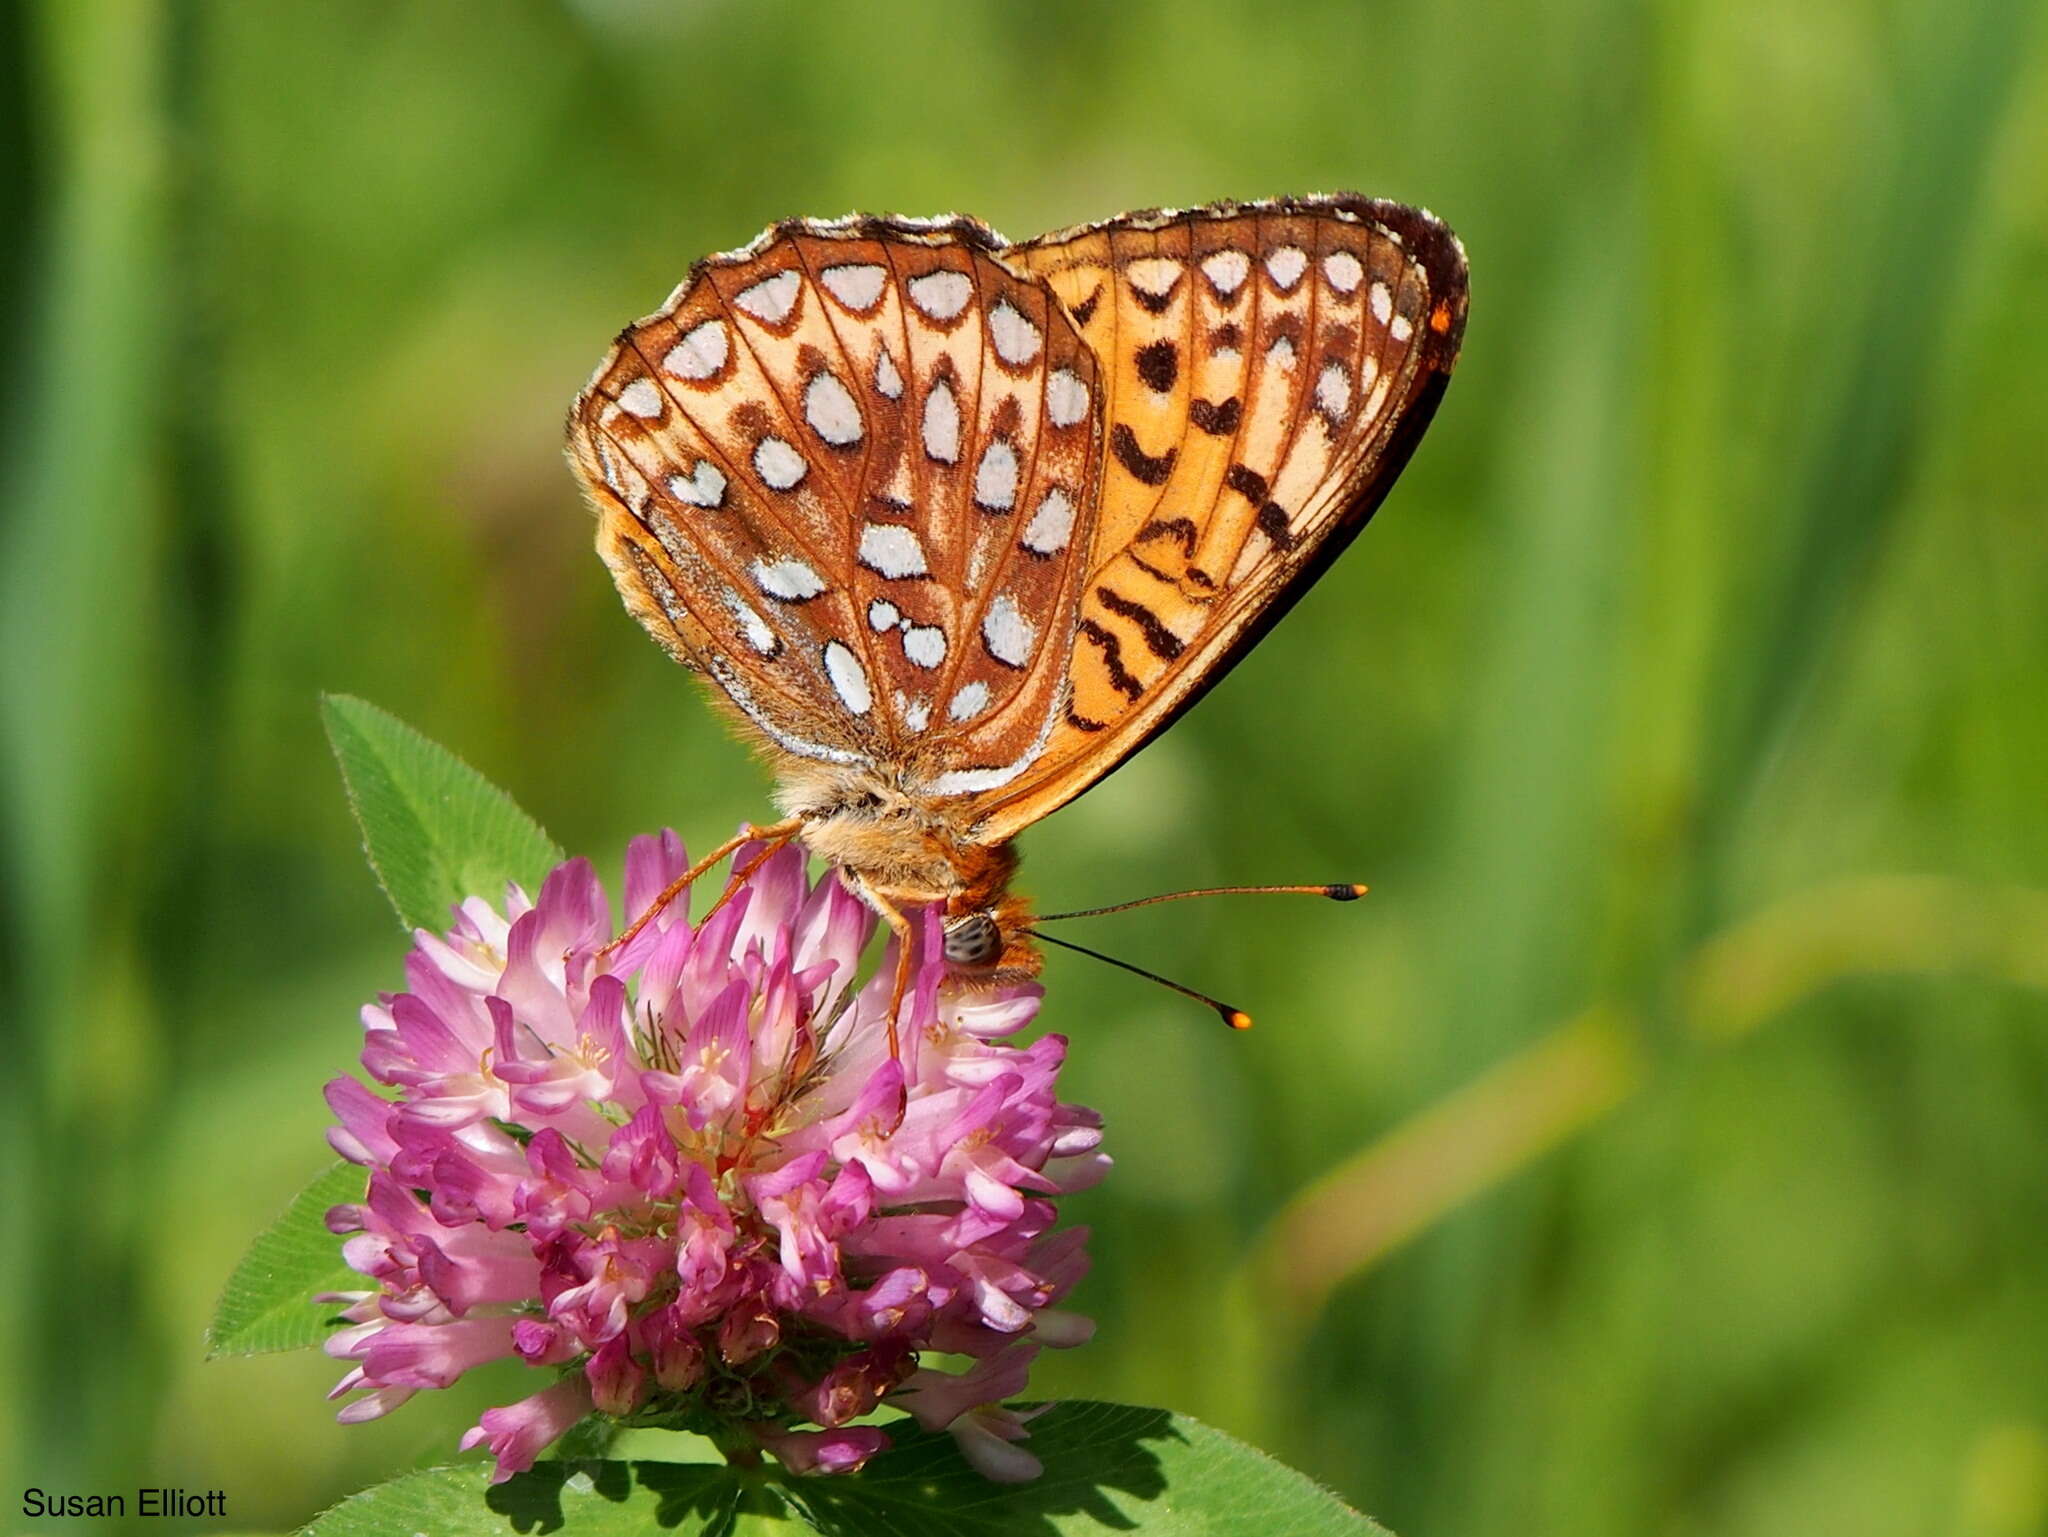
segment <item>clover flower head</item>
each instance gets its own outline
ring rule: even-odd
[[[548,1384],[517,1403],[486,1411],[461,1444],[490,1446],[499,1480],[519,1471],[586,1415],[708,1434],[729,1450],[763,1447],[796,1472],[849,1472],[889,1444],[885,1428],[862,1420],[890,1404],[930,1429],[949,1428],[974,1464],[999,1480],[1035,1476],[1022,1415],[1007,1409],[1040,1346],[1080,1344],[1092,1326],[1056,1306],[1086,1270],[1085,1229],[1058,1226],[1055,1200],[1105,1173],[1097,1116],[1055,1098],[1064,1038],[1009,1044],[1037,1015],[1040,987],[969,990],[947,978],[935,911],[921,915],[920,965],[902,1008],[899,1059],[886,1046],[894,945],[865,987],[853,983],[877,919],[833,874],[811,884],[801,849],[737,850],[732,869],[753,871],[697,926],[676,901],[616,949],[611,905],[587,861],[571,860],[549,874],[536,901],[510,887],[503,912],[473,896],[445,937],[420,929],[406,963],[406,989],[364,1009],[363,1070],[384,1092],[347,1077],[328,1086],[335,1150],[369,1172],[365,1200],[329,1211],[349,1264],[375,1285],[343,1295],[348,1323],[326,1346],[352,1365],[335,1389],[344,1422],[371,1419],[488,1361],[515,1357],[548,1374]],[[640,914],[688,864],[680,840],[669,833],[633,840],[626,859],[625,911]],[[972,1357],[965,1372],[923,1364],[926,1351]]]

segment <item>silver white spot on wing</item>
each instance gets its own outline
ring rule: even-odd
[[[1279,248],[1266,257],[1264,265],[1274,284],[1282,292],[1290,291],[1299,281],[1308,264],[1308,257],[1299,247],[1288,245]]]
[[[825,591],[827,584],[815,570],[801,560],[790,558],[771,560],[757,557],[752,566],[753,577],[765,593],[781,601],[790,602],[807,601]]]
[[[731,345],[724,323],[708,319],[683,335],[664,357],[662,367],[670,374],[687,380],[698,381],[711,378],[726,365]]]
[[[870,523],[864,525],[857,555],[862,564],[891,580],[928,575],[929,570],[925,554],[914,530],[906,526]]]
[[[1126,278],[1133,288],[1156,301],[1163,300],[1171,294],[1183,274],[1182,264],[1176,259],[1155,256],[1134,258],[1125,267]]]
[[[1392,297],[1386,284],[1382,282],[1373,282],[1370,292],[1370,308],[1375,319],[1383,325],[1387,324],[1392,314]]]
[[[873,307],[881,295],[886,274],[880,265],[860,263],[837,265],[823,269],[818,278],[835,298],[850,311],[863,312]]]
[[[957,462],[959,454],[960,414],[957,400],[949,383],[943,379],[933,385],[926,398],[922,420],[922,440],[927,456],[935,461],[950,464]]]
[[[1356,256],[1349,251],[1337,251],[1326,256],[1323,261],[1323,270],[1331,286],[1339,293],[1348,295],[1354,292],[1363,278],[1364,268]]]
[[[1062,368],[1053,372],[1047,383],[1046,404],[1049,418],[1055,427],[1070,427],[1084,419],[1089,411],[1090,399],[1087,385],[1069,369]]]
[[[717,508],[723,504],[728,483],[723,473],[708,460],[699,460],[691,476],[673,475],[666,480],[667,489],[678,501],[701,508]]]
[[[895,628],[902,617],[901,613],[893,603],[885,599],[874,599],[868,606],[868,618],[871,628],[879,634]]]
[[[775,631],[759,613],[736,590],[726,589],[724,595],[729,607],[738,621],[745,639],[754,650],[764,656],[774,656],[780,649],[779,639]]]
[[[991,656],[1009,667],[1022,667],[1029,661],[1036,641],[1036,629],[1009,594],[997,594],[984,616],[982,626],[983,640]]]
[[[872,706],[872,696],[867,675],[853,652],[839,640],[830,640],[824,646],[822,655],[825,669],[832,687],[849,711],[856,715],[866,715]]]
[[[892,400],[900,399],[904,389],[904,382],[887,348],[884,344],[879,348],[874,373],[875,388],[885,397]]]
[[[1076,514],[1076,507],[1063,489],[1054,486],[1045,496],[1027,524],[1021,539],[1022,547],[1035,554],[1049,557],[1064,548],[1071,536]]]
[[[789,490],[802,481],[808,466],[792,445],[777,437],[769,436],[763,438],[757,446],[753,458],[754,467],[764,484],[775,490]]]
[[[799,275],[794,270],[785,270],[752,285],[735,296],[734,303],[744,311],[765,322],[778,325],[787,319],[795,306],[800,285]]]
[[[945,322],[955,318],[963,311],[972,295],[974,283],[966,273],[945,268],[911,279],[907,286],[910,297],[918,309],[935,321]]]
[[[930,719],[931,701],[926,697],[911,698],[899,692],[896,696],[898,710],[905,726],[913,732],[921,732],[926,729]]]
[[[986,708],[990,697],[988,687],[978,680],[966,684],[955,693],[947,708],[948,718],[957,723],[969,720]]]
[[[974,498],[978,505],[989,511],[1007,512],[1014,506],[1020,469],[1015,451],[1007,441],[998,438],[986,447],[976,472]]]
[[[1282,372],[1291,371],[1295,360],[1295,349],[1291,340],[1283,335],[1275,339],[1269,348],[1266,355],[1268,365]]]
[[[1396,314],[1388,325],[1389,334],[1396,342],[1405,342],[1409,340],[1413,331],[1412,322],[1404,315]]]
[[[618,473],[617,466],[603,440],[593,438],[591,445],[599,462],[604,485],[623,500],[625,496],[624,488]]]
[[[906,657],[918,667],[929,670],[938,668],[945,659],[947,648],[943,630],[934,626],[911,625],[904,631],[903,646]]]
[[[1351,402],[1351,384],[1348,372],[1336,363],[1326,365],[1318,377],[1315,394],[1317,406],[1333,419],[1340,419],[1348,412]]]
[[[622,389],[617,398],[618,405],[633,416],[643,419],[656,419],[662,414],[662,396],[657,387],[648,378],[642,377],[634,380]]]
[[[812,377],[805,390],[804,405],[806,419],[819,437],[829,444],[843,447],[859,442],[863,434],[861,418],[853,397],[843,384],[830,372],[821,371]]]
[[[1007,300],[1002,300],[990,311],[988,321],[990,334],[996,353],[1004,362],[1020,367],[1033,361],[1040,351],[1042,338],[1038,327]]]
[[[1250,272],[1250,259],[1244,251],[1227,249],[1214,252],[1201,261],[1201,270],[1218,296],[1227,299],[1240,288]]]

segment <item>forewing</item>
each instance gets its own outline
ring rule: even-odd
[[[1027,243],[1003,253],[1009,263],[1044,280],[1076,321],[1102,372],[1104,453],[1099,504],[1075,626],[1068,700],[1031,772],[982,797],[974,810],[980,835],[996,842],[1038,819],[1121,763],[1220,679],[1356,534],[1386,493],[1432,413],[1456,358],[1468,302],[1464,253],[1448,229],[1426,212],[1376,200],[1334,197],[1134,215]]]
[[[1000,241],[975,222],[854,221],[779,225],[746,250],[704,261],[661,311],[628,329],[571,411],[571,456],[600,514],[599,546],[631,611],[676,657],[707,672],[774,745],[803,758],[903,766],[935,796],[980,792],[1020,774],[1044,747],[1048,723],[1059,718],[1095,500],[1099,407],[1094,361],[1062,307],[991,255]]]

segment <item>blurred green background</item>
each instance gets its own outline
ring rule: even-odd
[[[794,212],[971,210],[1016,237],[1142,205],[1350,187],[1434,206],[1469,245],[1475,295],[1463,365],[1432,433],[1374,527],[1221,691],[1129,768],[1028,836],[1025,890],[1060,907],[1221,880],[1369,880],[1359,907],[1249,900],[1160,908],[1068,930],[1253,1009],[1249,1037],[1123,975],[1054,954],[1045,1022],[1073,1037],[1069,1094],[1106,1112],[1119,1172],[1071,1208],[1096,1227],[1092,1347],[1041,1361],[1041,1390],[1174,1406],[1256,1441],[1405,1534],[2019,1534],[2048,1529],[2048,52],[2022,0],[1289,4],[794,5],[756,1],[269,5],[45,0],[0,10],[5,529],[0,611],[5,1203],[1,1530],[20,1522],[20,1492],[224,1487],[235,1528],[283,1528],[393,1469],[440,1458],[504,1379],[422,1398],[374,1427],[334,1426],[323,1358],[203,1362],[203,1322],[241,1247],[326,1160],[321,1083],[353,1060],[358,1004],[399,980],[402,940],[365,866],[315,716],[318,690],[361,693],[453,747],[612,872],[628,835],[670,822],[700,846],[768,807],[762,776],[617,604],[559,450],[561,414],[616,329],[656,304],[693,259]]]

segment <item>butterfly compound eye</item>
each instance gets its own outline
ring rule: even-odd
[[[951,965],[967,967],[984,967],[992,964],[1000,957],[1002,946],[1000,933],[992,917],[985,911],[966,916],[947,925],[944,935],[944,957]]]

